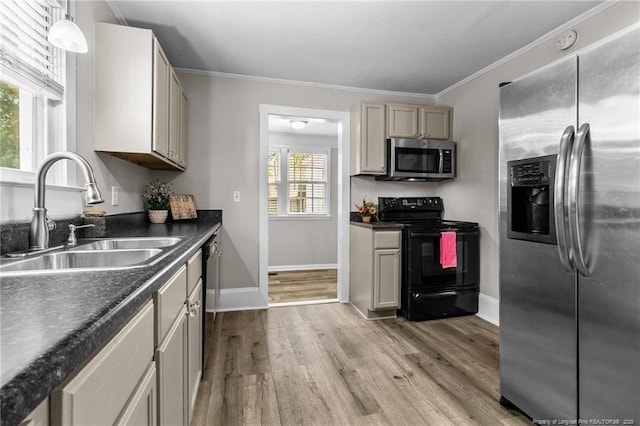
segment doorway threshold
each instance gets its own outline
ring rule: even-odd
[[[276,307],[296,306],[307,305],[322,304],[335,303],[340,303],[338,298],[333,299],[327,299],[305,300],[300,301],[282,302],[275,302],[269,303],[268,308]]]

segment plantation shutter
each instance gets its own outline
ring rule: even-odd
[[[55,0],[0,0],[0,64],[2,73],[21,81],[26,81],[56,97],[61,99],[63,94],[64,70],[63,61],[65,52],[52,46],[47,40],[48,31],[61,15],[60,4]]]

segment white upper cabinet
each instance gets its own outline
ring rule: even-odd
[[[419,132],[419,107],[412,105],[389,104],[387,107],[387,129],[389,137],[408,138],[418,138]]]
[[[95,23],[95,149],[152,169],[184,170],[187,162],[181,158],[181,153],[186,153],[186,130],[181,128],[186,122],[186,112],[185,99],[180,81],[151,30],[104,23]]]
[[[399,104],[387,104],[387,137],[426,139],[441,139],[448,140],[450,137],[450,127],[451,109],[446,107],[436,107]]]
[[[351,114],[351,175],[361,174],[380,175],[385,174],[386,165],[385,140],[385,103],[363,102],[352,109]]]

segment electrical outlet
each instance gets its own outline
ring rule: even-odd
[[[117,206],[119,202],[119,190],[118,186],[112,186],[111,189],[111,205],[113,206]]]
[[[240,195],[240,191],[236,191],[238,190],[234,191],[233,192],[233,202],[235,203],[239,203],[241,199]]]

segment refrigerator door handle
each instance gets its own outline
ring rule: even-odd
[[[572,243],[574,256],[574,261],[577,269],[580,274],[586,277],[590,276],[590,272],[586,264],[584,257],[580,232],[580,214],[578,201],[579,195],[579,184],[580,172],[584,148],[589,137],[590,127],[588,123],[584,123],[578,130],[575,143],[572,150],[569,176],[568,195],[569,217],[569,232]]]
[[[575,132],[574,126],[568,126],[563,133],[561,138],[556,166],[554,189],[554,210],[558,250],[561,263],[567,272],[571,272],[574,270],[573,261],[573,254],[567,242],[568,231],[565,220],[565,209],[566,183],[568,177],[569,165],[568,159],[574,142]]]

